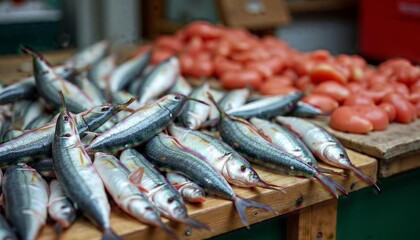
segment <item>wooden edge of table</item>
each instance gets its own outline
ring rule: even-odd
[[[285,188],[287,194],[265,189],[254,189],[234,188],[235,192],[240,196],[263,203],[275,209],[278,213],[271,213],[263,212],[258,209],[247,209],[247,217],[251,225],[252,224],[268,219],[319,203],[333,198],[333,196],[322,187],[317,181],[302,178],[286,176],[269,172],[259,168],[256,168],[261,178],[270,183],[277,184]],[[170,226],[174,228],[178,235],[183,239],[201,239],[211,237],[243,227],[238,215],[232,203],[229,201],[213,197],[208,197],[206,201],[200,205],[187,204],[189,213],[193,218],[206,224],[211,228],[210,232],[192,229],[185,225],[171,222]],[[111,219],[112,227],[116,233],[126,239],[168,239],[162,230],[149,227],[135,220],[123,212],[114,205],[112,208]],[[63,233],[60,239],[99,239],[102,233],[85,219],[78,219],[72,227]],[[377,173],[377,161],[371,157],[355,152],[351,150],[347,150],[349,156],[353,163],[357,166],[366,174],[376,181]],[[348,173],[348,177],[336,176],[330,176],[337,182],[350,192],[366,187],[366,184],[357,179],[352,173]],[[54,239],[57,237],[53,230],[53,225],[47,224],[41,231],[39,239],[47,240]],[[167,219],[163,220],[167,223]]]
[[[383,178],[389,177],[400,173],[415,169],[420,167],[420,151],[416,151],[411,153],[401,156],[389,159],[378,159],[379,166],[378,171],[378,177]]]

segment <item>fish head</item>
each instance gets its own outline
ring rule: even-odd
[[[156,207],[165,215],[170,218],[176,219],[179,218],[184,217],[187,215],[187,211],[185,206],[180,195],[175,191],[168,191],[167,189],[163,188],[161,190],[156,192],[153,197],[153,202]]]
[[[60,114],[57,119],[55,134],[55,136],[64,140],[63,142],[69,145],[72,144],[76,144],[78,141],[79,136],[76,124],[70,113],[65,109],[60,113]]]
[[[56,220],[63,228],[66,228],[70,226],[72,222],[76,219],[76,212],[74,208],[67,202],[58,201],[53,204],[49,206],[49,215],[50,213],[52,219]]]
[[[159,104],[169,110],[172,116],[174,117],[178,116],[186,102],[188,98],[188,97],[182,94],[169,94],[158,100],[158,102]]]
[[[129,211],[132,215],[137,216],[141,216],[141,220],[147,223],[158,223],[160,220],[160,216],[159,212],[155,206],[149,201],[145,198],[137,198],[134,200],[132,200]]]
[[[334,145],[329,145],[325,147],[323,151],[323,156],[328,160],[332,162],[338,163],[344,165],[349,165],[350,161],[346,152],[344,148],[338,147]]]
[[[108,120],[119,112],[127,107],[126,103],[122,104],[105,104],[94,107],[88,110],[81,113],[80,114],[84,122],[88,125],[89,129],[94,130],[90,128],[96,128],[102,125]]]
[[[205,200],[205,193],[203,189],[202,188],[186,186],[181,189],[182,193],[182,196],[189,202],[204,202]]]
[[[234,158],[231,158],[231,159],[227,161],[225,165],[226,171],[229,176],[230,180],[231,181],[235,182],[236,185],[247,187],[253,186],[257,183],[261,180],[256,172],[249,163],[243,160]]]

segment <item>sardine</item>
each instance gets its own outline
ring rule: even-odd
[[[337,199],[340,192],[347,195],[345,189],[326,176],[321,173],[312,166],[308,164],[296,157],[281,150],[275,145],[268,141],[262,136],[259,134],[257,129],[245,120],[228,115],[219,107],[221,114],[218,126],[219,132],[221,137],[226,143],[253,163],[272,170],[278,172],[293,176],[299,176],[307,178],[317,178]],[[211,95],[208,96],[212,99]]]
[[[191,102],[187,102],[185,107],[181,114],[180,119],[184,126],[190,129],[196,129],[200,128],[202,124],[206,121],[210,113],[210,106],[199,102],[189,101]],[[207,81],[200,86],[193,90],[189,97],[200,100],[205,102],[209,102],[206,94],[209,90],[209,86]]]
[[[26,240],[35,239],[41,227],[46,223],[47,215],[48,194],[49,195],[48,185],[42,177],[35,170],[23,163],[19,163],[8,168],[5,174],[2,189],[5,207],[6,217],[13,227],[16,229],[20,239]]]
[[[76,208],[80,209],[84,214],[90,220],[104,232],[103,239],[121,239],[111,230],[110,219],[110,207],[103,184],[94,167],[89,156],[82,145],[79,136],[76,124],[68,111],[64,107],[57,120],[52,149],[53,163],[57,178],[61,185],[65,194],[75,204]],[[62,95],[63,106],[66,106]]]
[[[208,227],[202,223],[195,220],[188,216],[187,210],[180,194],[165,178],[161,173],[156,170],[152,164],[134,149],[126,149],[121,153],[120,160],[128,169],[131,173],[130,178],[131,182],[134,184],[147,194],[150,201],[158,208],[162,215],[171,220],[187,224],[189,226],[199,229],[208,229]]]
[[[305,143],[315,156],[324,162],[332,166],[347,169],[353,171],[358,178],[370,185],[374,186],[379,192],[380,190],[376,183],[371,178],[365,174],[351,162],[344,148],[339,141],[324,129],[314,124],[299,118],[291,117],[277,117],[275,120],[296,134]]]
[[[1,213],[0,215],[0,239],[5,240],[18,240],[17,236],[16,235],[5,218]]]
[[[183,146],[173,137],[163,134],[158,134],[146,143],[144,149],[146,155],[150,161],[161,169],[173,171],[183,174],[190,179],[204,188],[206,192],[231,201],[234,203],[241,220],[248,229],[249,225],[245,213],[246,208],[252,207],[261,209],[267,211],[274,212],[273,209],[263,204],[240,197],[236,194],[220,172],[208,163],[197,153]]]
[[[138,102],[139,100],[140,105],[144,105],[154,98],[156,98],[167,92],[175,83],[180,73],[179,61],[176,57],[172,57],[167,60],[163,62],[158,65],[147,75],[143,78],[137,94],[139,97]]]
[[[323,114],[322,110],[316,107],[302,101],[299,101],[296,105],[294,109],[289,113],[290,116],[301,117],[313,117],[318,116]]]
[[[133,217],[142,222],[160,228],[174,238],[177,238],[173,230],[162,222],[159,211],[148,199],[146,195],[142,192],[129,181],[129,175],[130,173],[126,167],[117,159],[113,156],[98,152],[95,155],[94,167],[103,181],[108,192],[120,208]]]
[[[278,96],[266,97],[249,103],[236,108],[230,109],[225,112],[231,116],[247,119],[253,117],[257,117],[267,119],[280,115],[284,115],[288,113],[293,109],[297,102],[301,99],[302,95],[301,93],[290,93],[292,94]]]
[[[28,162],[28,165],[35,169],[42,177],[47,179],[56,178],[56,176],[53,165],[53,160],[50,158],[46,159],[33,161]]]
[[[228,145],[219,139],[199,131],[186,129],[172,125],[168,127],[169,133],[173,136],[184,146],[204,156],[206,160],[222,174],[228,182],[234,185],[242,187],[260,187],[278,190],[279,186],[272,185],[267,183],[261,179],[256,171],[252,168],[251,164]]]
[[[250,90],[248,88],[244,88],[242,89],[238,89],[230,91],[219,101],[219,104],[223,110],[228,111],[228,110],[237,108],[245,104],[250,94]]]
[[[178,173],[172,172],[168,172],[167,171],[166,176],[168,180],[179,192],[184,200],[188,202],[195,203],[201,203],[205,201],[205,194],[204,189],[199,186],[199,185],[193,182],[183,175]]]
[[[193,89],[192,87],[182,75],[179,75],[175,83],[169,91],[168,93],[173,93],[182,94],[186,96],[187,96],[191,93]]]
[[[104,104],[107,102],[103,93],[98,87],[87,78],[87,72],[86,72],[79,74],[75,79],[75,83],[79,88],[83,90],[83,92],[87,94],[95,105],[99,105]]]
[[[11,141],[1,144],[0,145],[0,167],[4,167],[16,161],[31,158],[38,155],[49,155],[51,151],[51,142],[52,144],[55,128],[55,121],[51,121],[43,126],[31,131],[29,131]],[[127,105],[132,102],[128,102],[124,104],[106,104],[95,107],[89,110],[76,115],[74,117],[78,129],[80,133],[87,131],[93,132],[109,119],[121,110],[125,109]]]
[[[76,211],[73,205],[68,198],[64,193],[61,184],[56,180],[52,180],[50,183],[50,194],[48,202],[48,214],[53,220],[57,222],[55,226],[55,231],[59,234],[64,230],[70,227],[76,219]]]
[[[116,67],[116,56],[112,54],[101,60],[96,64],[95,64],[89,72],[89,78],[97,87],[103,91],[107,90],[106,89],[106,85],[109,77],[112,72]]]
[[[57,74],[55,72],[51,66],[41,55],[26,47],[21,48],[25,53],[30,54],[33,58],[33,64],[37,90],[41,97],[49,104],[55,107],[60,107],[60,100],[58,96],[57,92],[61,90],[66,97],[67,101],[66,104],[70,111],[74,113],[78,113],[91,109],[89,108],[96,107],[91,98],[86,95],[82,90],[72,83],[64,79]]]
[[[154,102],[139,109],[129,116],[108,130],[104,132],[94,139],[90,145],[85,149],[90,152],[112,152],[139,145],[148,140],[168,126],[178,115],[187,99],[186,96],[178,94],[169,94]]]
[[[105,56],[109,48],[110,48],[111,42],[107,40],[100,40],[102,41],[97,42],[78,52],[70,58],[64,62],[64,65],[69,66],[78,70],[87,68],[88,67],[92,66]]]
[[[121,90],[128,86],[133,80],[141,74],[148,64],[151,58],[151,52],[149,51],[145,53],[135,57],[125,62],[116,68],[110,75],[108,81],[108,88],[109,92],[113,92]]]

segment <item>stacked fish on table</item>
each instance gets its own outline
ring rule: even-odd
[[[76,212],[80,211],[103,232],[103,239],[120,239],[113,231],[109,218],[111,209],[106,191],[121,209],[141,222],[160,228],[173,238],[177,238],[173,230],[161,221],[161,217],[199,229],[209,230],[209,226],[190,217],[184,202],[200,203],[205,201],[205,192],[233,202],[244,225],[249,227],[245,214],[246,208],[257,208],[270,212],[276,211],[263,204],[238,196],[230,185],[248,188],[260,187],[284,192],[283,188],[267,182],[259,176],[252,164],[288,175],[316,179],[336,197],[348,192],[325,174],[342,174],[319,166],[316,157],[330,165],[354,171],[361,179],[371,185],[377,185],[351,163],[344,149],[338,141],[321,128],[299,118],[287,116],[315,116],[320,114],[320,110],[299,101],[303,94],[297,93],[280,96],[250,98],[250,89],[240,89],[227,92],[213,89],[206,83],[194,88],[180,75],[178,58],[172,57],[156,66],[149,66],[150,51],[133,57],[117,66],[115,54],[108,54],[109,42],[102,41],[74,55],[61,65],[52,67],[43,56],[27,47],[22,50],[33,57],[34,75],[0,90],[1,115],[0,143],[0,167],[6,170],[2,185],[6,221],[0,216],[0,231],[11,239],[34,239],[49,217],[56,222],[56,232],[66,231],[76,219]]]

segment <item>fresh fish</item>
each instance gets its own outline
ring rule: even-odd
[[[151,53],[150,51],[135,57],[125,62],[116,68],[110,75],[108,81],[108,88],[109,92],[113,92],[121,90],[128,86],[133,80],[141,74],[148,64],[151,58]]]
[[[89,156],[82,145],[79,137],[79,133],[75,122],[64,106],[57,120],[52,149],[53,163],[57,178],[61,185],[65,194],[75,204],[76,208],[80,209],[84,214],[90,220],[104,232],[103,239],[121,239],[111,230],[110,219],[110,207],[103,184],[94,167]],[[63,105],[65,106],[63,95]]]
[[[61,233],[64,230],[70,227],[76,219],[76,211],[72,203],[64,193],[61,184],[56,180],[52,180],[50,183],[50,194],[48,202],[48,213],[51,218],[56,222],[55,229],[57,233]]]
[[[57,93],[58,91],[62,91],[65,96],[67,100],[66,104],[70,111],[74,113],[79,113],[88,110],[93,107],[95,107],[95,105],[91,98],[86,95],[82,90],[72,83],[64,79],[57,74],[55,72],[51,66],[41,55],[26,47],[22,47],[23,51],[33,57],[34,73],[36,82],[37,90],[40,95],[47,103],[56,107],[60,107],[60,100]]]
[[[205,193],[203,188],[202,188],[197,184],[193,182],[186,177],[181,174],[180,174],[173,172],[168,172],[167,171],[166,176],[168,180],[179,192],[184,200],[188,202],[195,203],[201,203],[205,201]]]
[[[177,79],[175,83],[169,91],[169,93],[175,93],[182,94],[186,96],[187,96],[191,93],[193,89],[192,87],[182,75],[178,75]]]
[[[1,122],[0,131],[0,136],[2,144],[4,141],[4,137],[6,133],[7,132],[13,128],[11,128],[12,124],[12,120],[11,116],[3,115],[1,116],[0,117]],[[0,145],[1,147],[1,143]]]
[[[112,54],[101,60],[96,64],[95,64],[89,72],[89,78],[97,87],[103,91],[105,91],[108,78],[112,72],[116,67],[116,56]]]
[[[187,99],[184,95],[176,94],[169,94],[156,101],[137,110],[132,114],[108,130],[104,132],[94,139],[90,145],[85,149],[90,152],[112,152],[139,145],[148,140],[168,126],[178,115]]]
[[[18,239],[14,232],[5,218],[1,213],[0,215],[0,239],[5,240],[18,240]]]
[[[248,161],[241,156],[232,148],[221,140],[207,134],[195,130],[191,130],[171,125],[168,129],[170,134],[176,138],[182,145],[204,156],[206,161],[210,163],[214,167],[223,175],[228,182],[234,185],[242,187],[260,187],[274,189],[278,190],[279,187],[267,183],[262,180],[261,179],[258,174],[252,167]]]
[[[40,102],[36,101],[31,101],[25,100],[23,101],[15,102],[13,108],[13,126],[11,126],[15,129],[26,129],[27,125],[36,118],[43,113],[43,107]]]
[[[79,74],[76,78],[75,82],[78,87],[84,91],[91,99],[95,105],[99,105],[104,104],[107,102],[101,90],[93,83],[87,78],[87,71],[83,73]]]
[[[118,91],[116,92],[112,92],[111,94],[112,100],[114,103],[118,103],[127,102],[129,99],[136,98],[136,96],[131,94],[131,93],[123,91]],[[132,109],[139,109],[141,106],[138,101],[133,101],[128,107]]]
[[[294,109],[289,113],[289,115],[297,117],[313,117],[318,116],[323,114],[322,110],[316,107],[302,101],[299,101],[296,105]]]
[[[23,130],[15,130],[9,129],[11,130],[7,131],[3,137],[4,142],[7,142],[20,136],[25,133],[24,132]]]
[[[164,177],[161,173],[156,170],[150,162],[134,149],[126,149],[121,153],[120,160],[128,169],[131,173],[130,178],[131,182],[134,184],[147,194],[150,201],[158,208],[162,215],[171,220],[184,223],[192,227],[199,229],[208,229],[208,227],[202,223],[195,220],[188,216],[187,210],[180,194]]]
[[[48,194],[49,195],[48,185],[42,177],[35,170],[23,163],[19,163],[19,164],[11,166],[6,171],[2,188],[6,217],[13,227],[16,229],[20,239],[25,240],[30,240],[35,239],[41,227],[46,223],[47,215]]]
[[[296,157],[281,150],[258,133],[258,130],[248,122],[242,119],[233,117],[223,112],[223,110],[219,108],[221,114],[221,118],[218,125],[220,136],[226,143],[253,163],[272,170],[294,176],[299,176],[309,178],[317,178],[337,199],[340,192],[347,195],[345,189],[326,176],[321,173],[312,166],[308,164]]]
[[[53,165],[53,160],[50,158],[47,159],[39,160],[28,162],[28,165],[35,169],[42,177],[47,179],[56,178],[56,176]]]
[[[64,65],[73,67],[74,68],[78,70],[87,68],[88,67],[92,66],[105,56],[109,48],[110,48],[111,42],[107,40],[102,40],[78,52],[64,63]]]
[[[250,94],[250,90],[248,88],[244,88],[242,89],[238,89],[227,92],[225,96],[219,101],[219,104],[223,110],[228,111],[228,110],[237,108],[245,104]]]
[[[210,107],[209,119],[215,119],[219,118],[219,112],[216,106],[210,102],[209,101]],[[213,89],[212,90],[210,87],[209,92],[215,99],[218,102],[222,100],[225,94],[225,92],[220,91]]]
[[[55,121],[51,121],[43,126],[31,131],[26,132],[22,135],[6,143],[0,144],[0,167],[4,167],[18,160],[26,160],[30,159],[34,156],[41,155],[49,155],[51,151],[51,146],[55,129]],[[78,129],[80,133],[87,131],[93,132],[114,115],[125,108],[132,102],[128,102],[124,104],[106,104],[95,107],[89,110],[76,115],[74,117]]]
[[[180,73],[179,61],[176,57],[172,57],[167,60],[161,63],[154,68],[149,74],[144,77],[140,86],[137,92],[139,97],[138,102],[139,100],[140,105],[144,105],[148,103],[152,99],[160,96],[169,90],[175,83]]]
[[[210,106],[199,102],[191,101],[186,103],[185,109],[182,112],[180,119],[184,126],[190,129],[196,129],[200,128],[202,124],[206,121],[210,113]],[[203,101],[207,103],[209,102],[206,94],[210,90],[209,86],[207,81],[200,86],[193,90],[193,91],[189,97]]]
[[[263,204],[236,196],[236,194],[220,172],[208,163],[199,155],[195,152],[183,146],[173,137],[163,134],[158,134],[145,144],[145,153],[150,161],[161,169],[178,172],[184,175],[204,188],[206,192],[228,200],[233,201],[241,219],[244,225],[249,228],[245,213],[246,208],[252,207],[262,209],[266,211],[274,211],[273,209]]]
[[[126,168],[120,161],[113,156],[98,152],[95,155],[94,167],[103,181],[108,192],[120,208],[133,217],[142,222],[160,228],[170,235],[174,238],[178,238],[171,228],[166,225],[161,221],[161,217],[158,209],[149,201],[147,196],[136,187],[129,181],[129,176],[130,172]]]
[[[376,183],[368,176],[364,174],[361,170],[352,164],[344,148],[338,140],[322,128],[314,124],[299,118],[291,117],[277,117],[275,120],[296,134],[308,147],[316,157],[328,164],[333,166],[350,170],[354,172],[358,178],[370,185],[374,186],[379,192],[380,190]]]
[[[226,113],[233,117],[237,117],[247,119],[253,117],[257,117],[267,119],[271,118],[275,116],[282,115],[289,113],[300,99],[303,95],[300,93],[292,93],[287,95],[275,96],[263,98],[249,103],[233,109],[227,110]]]
[[[42,126],[46,124],[52,120],[53,116],[49,114],[44,114],[44,113],[38,116],[26,125],[25,129],[23,130],[33,130]]]

